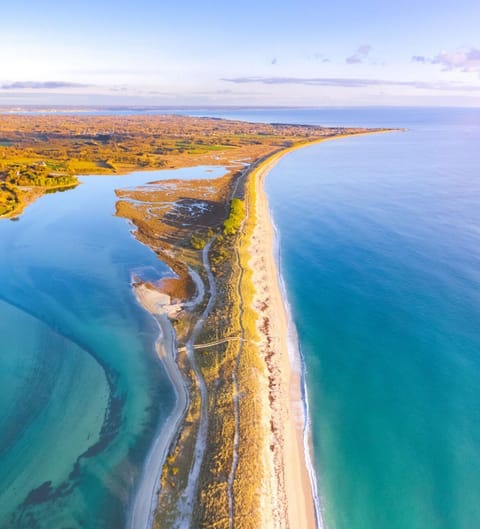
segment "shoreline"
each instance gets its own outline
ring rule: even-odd
[[[127,528],[132,529],[140,529],[151,528],[157,503],[157,492],[163,467],[171,445],[181,427],[189,401],[188,389],[176,360],[177,353],[175,333],[168,317],[167,312],[162,306],[164,295],[151,290],[149,296],[145,288],[135,286],[132,282],[132,290],[138,304],[154,318],[159,328],[159,333],[155,343],[155,348],[158,360],[163,366],[175,392],[175,405],[164,423],[159,426],[158,434],[155,438],[144,465],[138,487],[136,491],[133,504],[129,510]]]
[[[271,343],[275,344],[274,367],[279,373],[278,386],[275,391],[279,405],[276,410],[266,401],[277,429],[281,430],[280,457],[272,464],[273,480],[269,493],[273,502],[273,516],[264,520],[265,526],[275,528],[300,527],[304,529],[325,529],[323,510],[313,458],[313,447],[309,412],[308,389],[306,382],[306,368],[292,314],[281,266],[280,251],[280,239],[269,204],[265,186],[265,179],[280,159],[293,151],[327,141],[350,137],[390,132],[394,130],[378,130],[352,134],[342,134],[299,144],[277,151],[253,167],[246,175],[247,185],[252,186],[253,203],[249,205],[255,218],[253,228],[247,239],[246,246],[250,256],[248,263],[252,276],[252,283],[256,292],[253,297],[255,311],[257,315],[257,330],[260,337],[260,350],[264,349],[267,354]],[[271,458],[271,445],[265,447],[266,459]],[[268,326],[258,324],[267,314]]]
[[[384,129],[342,134],[298,143],[292,146],[280,148],[266,157],[258,159],[247,168],[242,176],[247,210],[244,222],[248,229],[239,236],[236,245],[239,258],[238,267],[250,276],[244,285],[251,284],[255,291],[249,304],[255,317],[258,340],[255,353],[265,361],[257,397],[260,407],[262,432],[258,436],[259,449],[258,460],[263,478],[258,486],[260,527],[267,529],[284,529],[300,527],[304,529],[325,529],[313,458],[313,449],[304,363],[281,269],[279,239],[264,186],[266,176],[281,158],[295,150],[329,140],[393,131]],[[185,300],[180,304],[170,305],[169,295],[132,283],[137,302],[158,321],[160,332],[154,347],[174,387],[176,399],[174,408],[159,430],[145,463],[128,519],[128,529],[151,529],[157,505],[160,480],[170,447],[183,429],[185,415],[191,400],[185,375],[177,363],[178,350],[175,331],[169,318],[180,307],[191,309],[192,301]],[[186,522],[184,512],[176,521]],[[233,195],[237,193],[238,183],[233,187]],[[189,275],[199,273],[189,268]],[[205,258],[208,262],[208,249]]]
[[[280,288],[284,301],[288,324],[288,340],[287,347],[291,358],[297,358],[299,363],[301,400],[303,405],[303,418],[304,422],[303,435],[303,445],[306,468],[309,477],[314,505],[315,517],[317,529],[325,529],[325,522],[323,516],[323,510],[317,482],[318,478],[313,461],[314,459],[311,425],[309,410],[308,388],[306,380],[306,366],[300,343],[296,326],[294,322],[292,310],[288,297],[287,289],[283,274],[282,272],[279,233],[273,219],[273,215],[270,209],[275,241],[275,249],[274,254],[277,265]]]
[[[277,430],[280,431],[279,453],[272,463],[273,479],[269,493],[275,515],[271,521],[271,527],[301,527],[307,529],[315,529],[322,527],[320,507],[317,503],[315,476],[309,455],[305,448],[310,445],[307,392],[304,383],[304,369],[295,329],[291,315],[281,272],[279,256],[279,242],[264,186],[265,178],[277,162],[287,153],[312,143],[283,150],[273,155],[253,170],[250,175],[255,192],[254,212],[256,219],[249,245],[252,282],[257,292],[254,296],[257,314],[260,320],[259,306],[268,302],[267,315],[269,323],[268,333],[263,327],[258,329],[264,349],[273,340],[275,349],[273,368],[279,373],[274,406],[270,411]],[[265,449],[267,460],[271,451],[268,445]]]

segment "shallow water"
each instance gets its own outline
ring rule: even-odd
[[[158,332],[156,324],[137,304],[130,287],[131,272],[149,279],[161,278],[168,270],[150,250],[131,237],[129,222],[114,216],[115,188],[134,186],[165,178],[202,178],[223,174],[223,168],[200,167],[171,171],[140,173],[118,177],[84,177],[80,186],[70,192],[46,195],[29,207],[18,221],[4,220],[0,221],[0,410],[0,528],[88,528],[117,529],[123,526],[147,452],[157,431],[172,409],[174,396],[172,387],[155,355],[153,346]]]

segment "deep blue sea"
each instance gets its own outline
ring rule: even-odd
[[[267,191],[280,240],[281,266],[305,363],[315,460],[324,517],[328,529],[479,529],[480,518],[480,109],[347,108],[343,109],[182,109],[172,112],[258,121],[335,125],[402,127],[408,131],[335,140],[302,149],[283,158],[267,177]],[[172,406],[172,390],[151,349],[157,330],[135,303],[128,284],[132,269],[160,276],[165,270],[150,251],[131,237],[127,222],[112,216],[116,181],[103,177],[87,179],[78,189],[61,195],[48,195],[30,207],[18,222],[0,220],[0,470],[0,527],[44,529],[70,528],[120,529],[150,442]],[[138,183],[146,176],[136,175],[126,185]]]

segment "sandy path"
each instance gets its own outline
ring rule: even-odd
[[[208,282],[209,297],[208,302],[201,316],[197,321],[191,334],[186,344],[186,348],[191,367],[194,373],[200,390],[201,402],[199,425],[195,444],[193,460],[186,487],[178,503],[178,517],[176,521],[175,527],[179,529],[187,529],[191,526],[191,522],[197,496],[198,487],[201,468],[204,458],[207,439],[209,422],[208,407],[208,391],[206,383],[200,368],[196,360],[194,350],[194,344],[196,339],[216,301],[216,287],[215,280],[210,268],[209,259],[209,251],[214,239],[212,239],[204,247],[202,253],[203,265],[207,274]]]
[[[263,402],[265,429],[270,432],[264,447],[262,458],[268,482],[261,485],[262,519],[261,529],[316,529],[324,526],[317,496],[315,473],[311,460],[310,436],[301,357],[298,347],[298,341],[279,273],[277,241],[266,194],[263,187],[265,176],[281,157],[297,148],[345,136],[340,136],[324,138],[278,152],[262,163],[251,165],[248,170],[256,188],[256,200],[250,207],[250,214],[256,214],[256,223],[249,247],[251,258],[249,264],[252,270],[256,291],[254,305],[258,313],[260,342],[259,347],[261,354],[266,358],[269,375],[263,394],[258,397]],[[172,440],[181,426],[189,401],[186,383],[176,363],[176,342],[175,333],[168,317],[181,309],[181,305],[171,305],[168,296],[141,284],[134,289],[139,303],[155,317],[160,329],[160,337],[157,343],[157,350],[176,392],[176,405],[160,432],[149,455],[129,518],[128,529],[144,529],[151,527],[157,499],[157,490],[164,462]],[[194,341],[215,301],[216,289],[208,258],[210,243],[203,250],[203,262],[208,278],[210,299],[186,346],[187,352],[198,381],[202,399],[201,414],[194,459],[186,489],[180,501],[177,527],[182,529],[190,526],[208,428],[207,389],[194,357]],[[198,303],[205,293],[205,288],[199,274],[189,270],[197,287],[197,294],[192,302],[186,304],[187,309]],[[235,379],[236,427],[235,451],[238,443],[238,387]],[[236,467],[236,453],[229,480],[229,491],[231,496]],[[233,495],[230,501],[231,527],[234,519]],[[237,337],[224,340],[241,339]]]

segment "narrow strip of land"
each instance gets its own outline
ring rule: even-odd
[[[292,529],[296,528],[317,529],[324,526],[317,498],[303,388],[302,365],[279,276],[274,229],[263,184],[266,175],[281,157],[295,149],[331,138],[312,138],[289,147],[278,147],[273,154],[260,158],[239,173],[231,173],[222,180],[189,183],[167,184],[160,197],[167,198],[175,211],[174,195],[191,206],[196,199],[204,205],[209,192],[222,197],[226,219],[221,225],[221,217],[197,217],[188,223],[181,208],[177,221],[172,213],[164,213],[166,232],[162,243],[162,226],[155,217],[151,220],[154,231],[137,212],[132,217],[139,230],[134,235],[151,246],[177,271],[178,279],[168,279],[167,290],[151,285],[146,287],[159,301],[162,311],[170,317],[176,333],[176,357],[182,370],[187,400],[176,436],[172,436],[162,475],[158,508],[155,515],[155,528],[183,529],[214,527],[221,529]],[[147,196],[150,209],[155,191],[149,194],[142,188],[141,192],[122,193],[122,199],[141,212]],[[189,298],[178,299],[178,292],[188,292],[187,281],[194,285]],[[336,137],[349,136],[346,130]],[[237,218],[244,207],[244,218]],[[355,130],[355,134],[372,132]],[[147,529],[142,524],[134,529]],[[144,300],[145,309],[152,310]],[[194,193],[200,198],[189,198]]]

